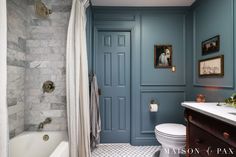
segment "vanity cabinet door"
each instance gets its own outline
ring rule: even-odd
[[[235,157],[236,155],[236,153],[235,148],[234,148],[221,140],[217,138],[213,135],[198,127],[193,124],[189,123],[188,125],[189,129],[189,148],[190,150],[194,150],[193,153],[189,153],[189,156],[192,157]]]

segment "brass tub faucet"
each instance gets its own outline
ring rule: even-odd
[[[50,122],[53,120],[49,117],[47,118],[42,122],[38,125],[38,129],[40,130],[44,128],[44,125],[52,123]]]

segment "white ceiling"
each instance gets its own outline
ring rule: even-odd
[[[91,0],[92,4],[95,6],[132,6],[130,7],[135,6],[133,7],[138,6],[138,7],[145,6],[149,6],[153,7],[158,6],[191,6],[192,4],[195,0]]]

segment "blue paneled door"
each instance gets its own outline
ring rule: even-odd
[[[111,143],[126,142],[130,142],[130,78],[130,32],[112,32],[102,31],[98,33],[96,44],[96,73],[98,78],[98,82],[100,90],[100,103],[102,124],[101,141],[103,143]]]

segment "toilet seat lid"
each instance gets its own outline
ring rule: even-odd
[[[179,137],[182,136],[186,136],[186,128],[185,126],[181,124],[170,123],[167,123],[158,125],[155,127],[156,131],[157,131],[161,133],[166,134],[170,136],[175,136]]]
[[[177,140],[185,140],[186,139],[186,135],[180,136],[181,135],[175,136],[177,135],[171,135],[164,133],[158,132],[156,129],[155,131],[156,135],[158,135],[162,136],[166,138],[169,138]]]

